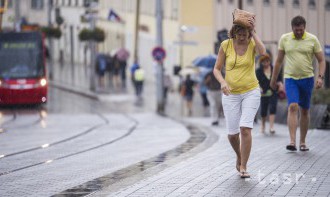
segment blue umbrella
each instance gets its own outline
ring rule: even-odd
[[[209,69],[213,69],[214,65],[215,65],[216,59],[217,57],[214,55],[207,55],[209,56],[205,56],[199,57],[194,60],[193,60],[192,64],[195,66],[200,67],[204,67]]]

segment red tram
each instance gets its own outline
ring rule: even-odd
[[[34,31],[30,32],[4,32],[0,33],[0,105],[15,104],[39,104],[47,102],[47,92],[48,86],[46,74],[46,62],[44,40],[42,33],[38,31]]]

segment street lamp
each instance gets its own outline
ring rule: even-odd
[[[0,0],[0,33],[2,30],[2,23],[3,13],[7,10],[8,0]]]
[[[91,53],[90,62],[90,89],[91,91],[95,91],[96,89],[95,78],[96,78],[94,70],[94,65],[96,58],[96,44],[94,40],[89,40]],[[96,24],[96,16],[95,16],[98,12],[98,2],[94,0],[95,1],[89,1],[87,5],[86,3],[85,6],[87,9],[88,18],[90,25],[90,29],[93,33],[94,32]]]

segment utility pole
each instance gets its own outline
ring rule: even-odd
[[[137,63],[138,63],[138,48],[139,32],[139,27],[140,11],[140,0],[136,0],[136,14],[135,29],[135,33],[134,50],[134,62]]]
[[[164,79],[163,81],[164,76],[164,72],[163,61],[157,61],[156,83],[157,85],[157,112],[161,114],[163,114],[165,110],[165,106],[164,89]],[[157,39],[157,46],[159,47],[163,47],[163,34],[162,21],[163,19],[162,0],[156,0],[156,23],[157,31],[156,35]]]
[[[2,24],[3,12],[0,12],[0,33],[2,30]]]
[[[48,66],[49,74],[49,79],[53,79],[53,40],[50,36],[48,37],[48,41],[49,47],[48,45],[49,59],[49,68]],[[48,26],[49,28],[52,27],[51,12],[52,14],[53,4],[53,0],[48,0]]]
[[[238,3],[238,7],[239,9],[243,9],[243,4],[242,0],[239,0]]]
[[[7,5],[8,1],[6,0],[0,0],[0,33],[2,30],[2,24],[3,14],[6,10],[7,9]]]
[[[94,68],[96,57],[96,45],[95,41],[91,40],[93,41],[89,41],[90,45],[90,49],[91,51],[90,56],[91,54],[90,61],[90,89],[91,91],[95,91],[96,90],[95,77],[96,79]],[[98,3],[94,2],[90,2],[89,5],[88,9],[90,28],[92,32],[94,32],[96,24],[96,19],[95,14],[97,14],[97,10]]]
[[[20,0],[15,0],[15,5],[14,3],[15,7],[15,26],[14,24],[16,31],[21,31],[20,22],[21,18],[20,7]]]

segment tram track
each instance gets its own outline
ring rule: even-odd
[[[10,174],[15,172],[20,171],[37,166],[38,166],[56,161],[74,156],[90,151],[95,150],[114,143],[124,139],[132,134],[138,125],[138,121],[126,114],[124,116],[128,119],[130,119],[133,123],[133,125],[129,128],[127,130],[124,134],[116,138],[101,144],[85,149],[72,153],[52,159],[33,163],[34,164],[27,165],[17,168],[3,172],[0,172],[0,176],[2,176]],[[97,125],[87,130],[69,138],[64,139],[51,144],[50,143],[48,147],[64,143],[69,141],[87,134],[91,132],[104,125],[104,124],[101,125]],[[43,148],[41,147],[36,147],[30,149],[9,154],[9,156],[13,156],[16,155],[34,151],[41,149]],[[8,155],[5,157],[0,158],[0,161],[5,158],[8,157]],[[46,149],[44,150],[48,150],[50,149]]]
[[[10,123],[16,120],[17,114],[16,113],[12,113],[11,115],[12,117],[11,118],[7,120],[2,123],[1,122],[0,129],[0,134],[2,134],[6,132],[6,130],[5,126]]]
[[[37,119],[30,122],[24,124],[14,125],[15,126],[9,125],[15,122],[18,118],[19,114],[17,111],[17,110],[12,109],[10,113],[9,113],[12,117],[8,120],[7,120],[0,125],[0,134],[2,134],[8,131],[8,130],[12,130],[17,129],[30,127],[36,125],[40,123],[44,118],[43,110],[37,109],[34,110],[38,112],[38,117]]]

